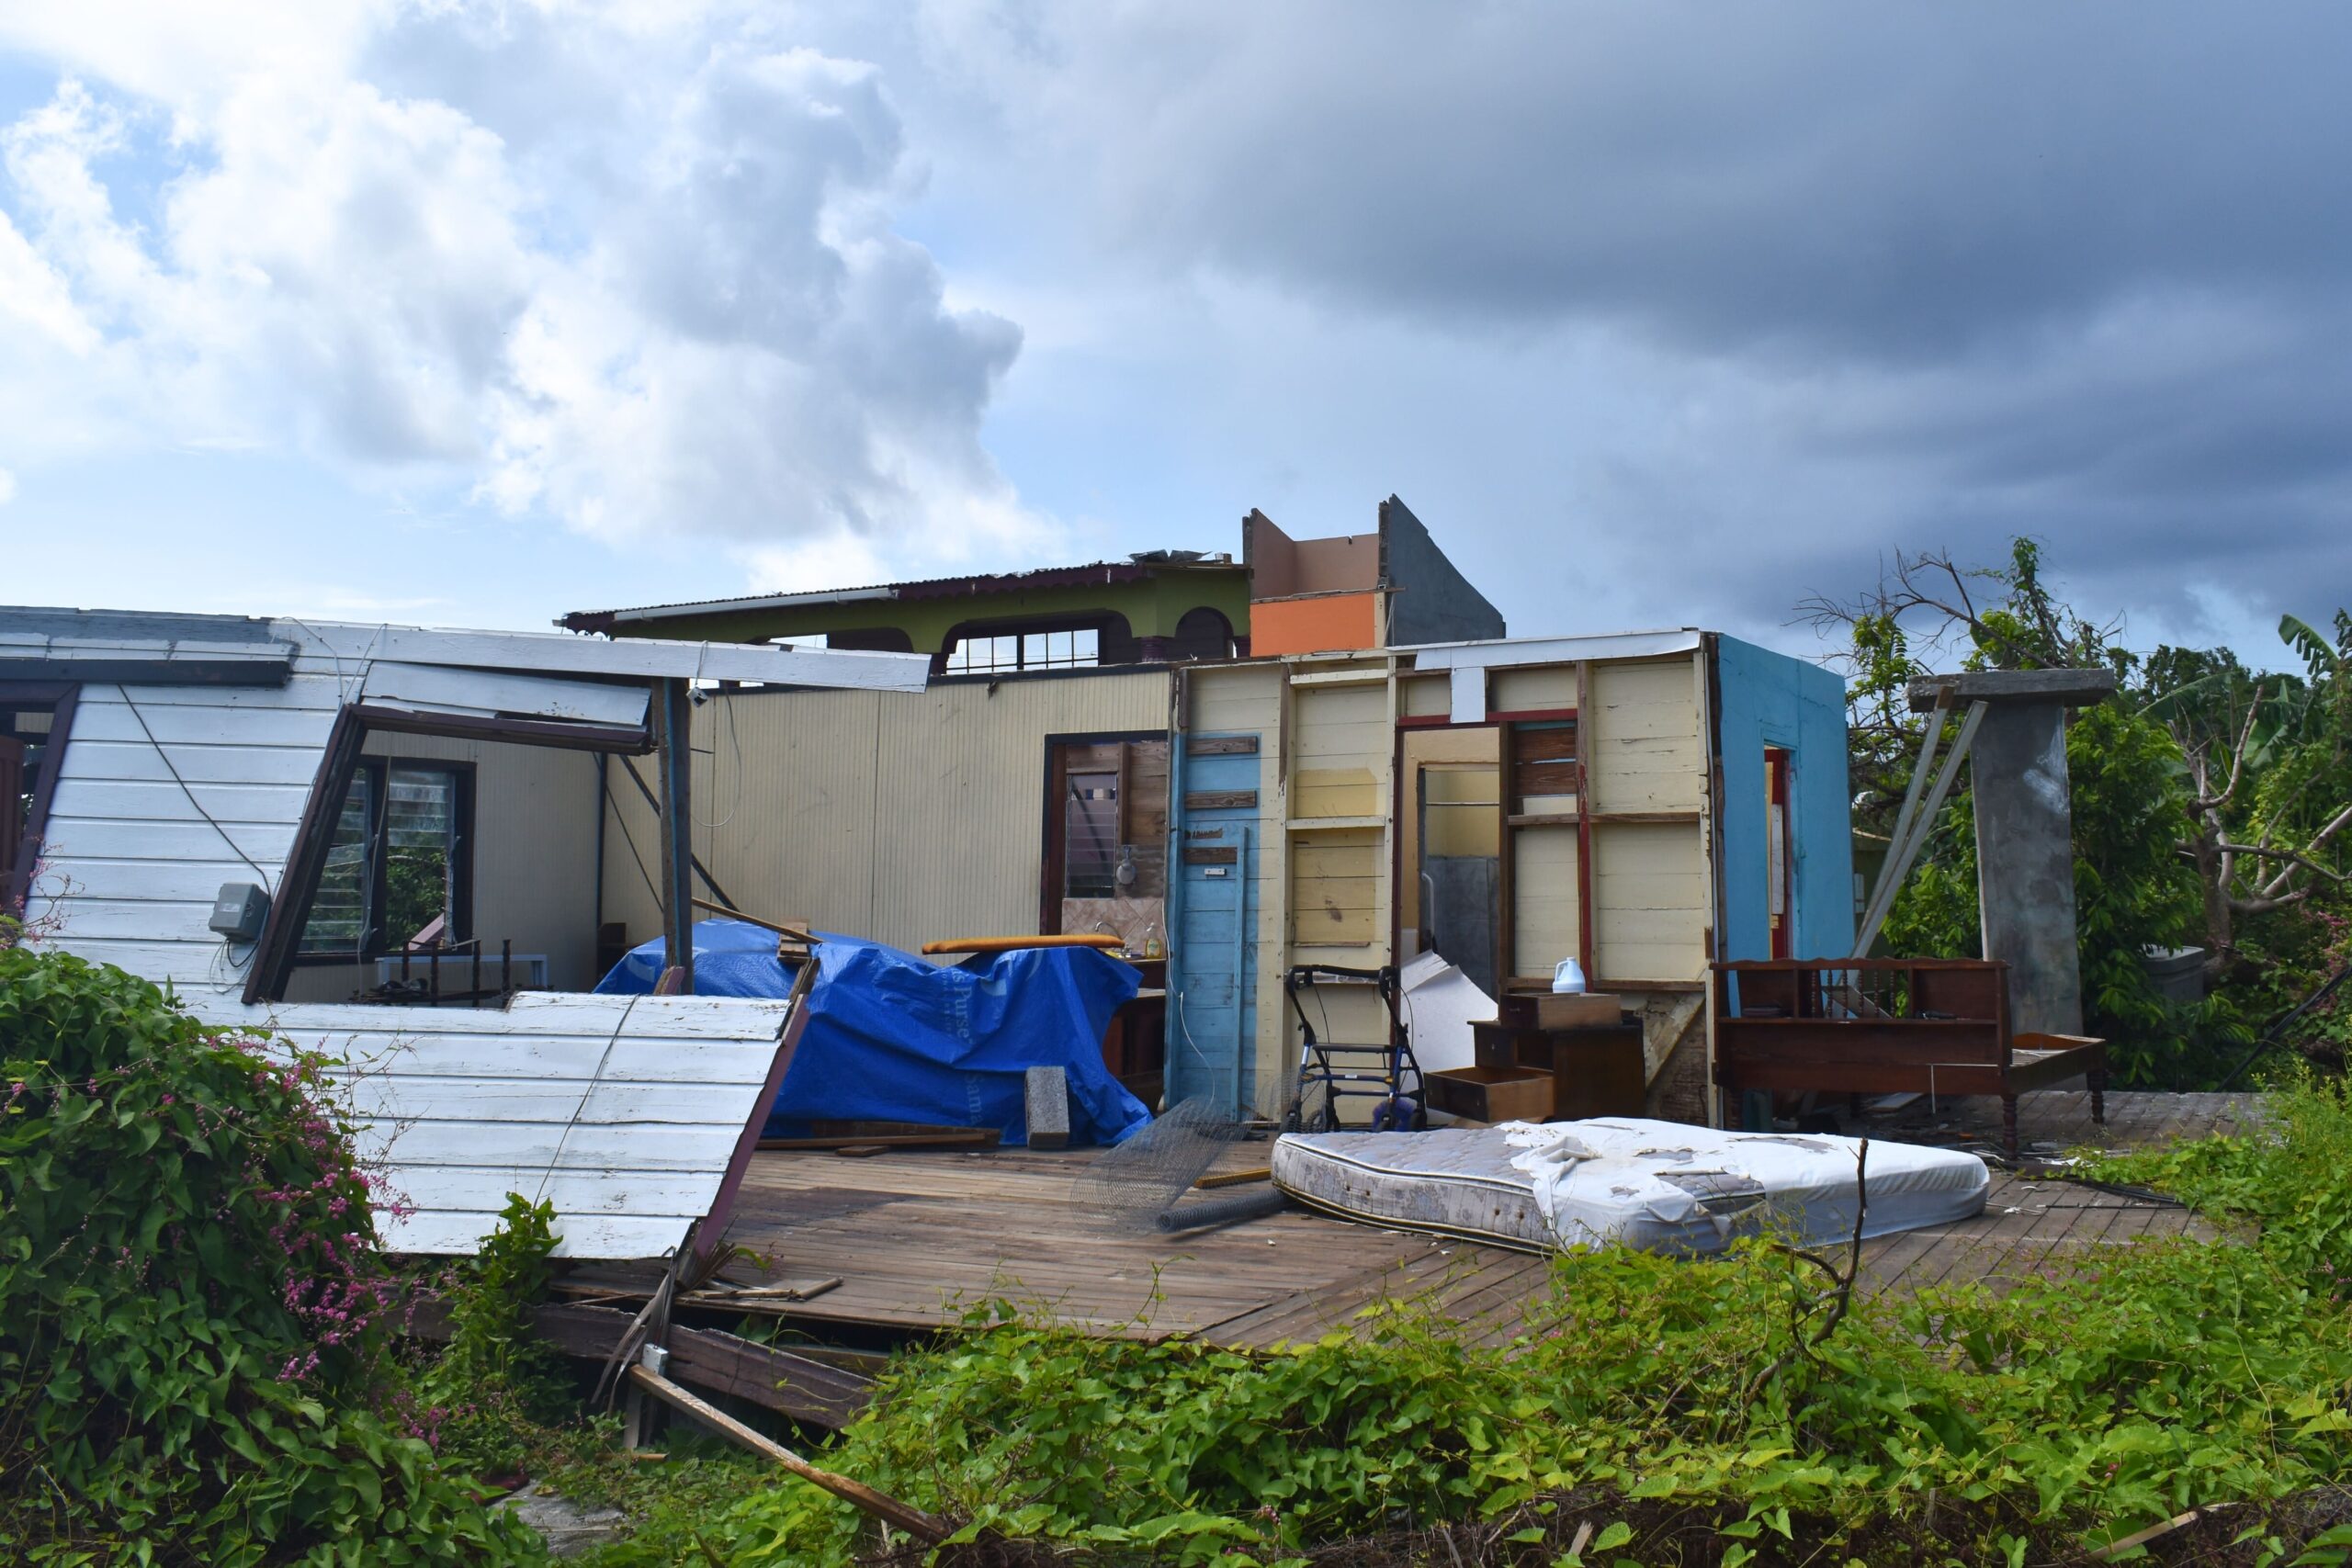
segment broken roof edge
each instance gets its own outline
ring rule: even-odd
[[[1706,634],[1694,626],[1571,637],[1533,637],[1399,646],[1384,651],[1413,655],[1416,670],[1473,669],[1665,656],[1695,650]]]
[[[884,603],[973,596],[1102,581],[1137,581],[1158,575],[1208,571],[1233,572],[1247,569],[1228,557],[1196,552],[1159,550],[1138,552],[1123,560],[1034,569],[1016,572],[937,578],[800,592],[755,595],[570,612],[552,624],[573,632],[608,635],[615,626],[711,615],[820,607],[860,603]]]
[[[358,675],[379,662],[634,681],[662,679],[725,680],[823,688],[919,692],[929,682],[929,660],[923,655],[650,638],[607,640],[556,633],[478,630],[280,618],[200,617],[146,612],[95,612],[43,607],[0,607],[0,673],[14,664],[72,675],[75,666],[90,665],[89,678],[139,682],[136,673],[96,674],[140,659],[166,665],[226,655],[280,667],[304,654],[353,663]],[[215,637],[197,634],[230,630],[244,635]]]

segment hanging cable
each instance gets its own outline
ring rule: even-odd
[[[627,844],[657,908],[661,904],[661,895],[652,878],[627,825],[625,814],[620,811],[613,799],[607,781],[602,786],[605,800],[616,825],[620,828]]]
[[[705,821],[697,816],[694,819],[697,827],[714,830],[728,826],[740,807],[743,787],[744,770],[734,704],[730,696],[724,703],[730,744],[734,758],[734,786],[729,795],[731,804],[726,816],[716,821]],[[718,749],[714,736],[712,775],[715,794],[719,772]]]
[[[269,874],[238,844],[219,820],[205,808],[153,732],[126,685],[116,688],[150,744],[190,805],[232,851],[243,863],[254,872],[265,892],[276,897]]]

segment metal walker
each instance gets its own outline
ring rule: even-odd
[[[1327,1132],[1340,1128],[1340,1101],[1349,1097],[1374,1100],[1369,1124],[1374,1131],[1405,1131],[1427,1126],[1423,1080],[1400,1010],[1401,987],[1397,967],[1353,968],[1323,964],[1300,964],[1287,970],[1283,982],[1285,994],[1302,1026],[1303,1042],[1291,1103],[1283,1122],[1283,1131]],[[1302,1003],[1302,994],[1323,987],[1375,985],[1388,1019],[1388,1039],[1376,1044],[1321,1039]],[[1309,1091],[1317,1086],[1323,1090],[1312,1111],[1308,1110]]]

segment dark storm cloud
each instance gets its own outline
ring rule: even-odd
[[[2152,623],[2191,626],[2215,600],[2324,610],[2352,594],[2352,9],[2336,6],[1470,6],[1441,9],[1373,4],[1141,10],[1041,2],[1022,11],[1054,50],[978,51],[1046,151],[1029,150],[1096,249],[1172,275],[1214,272],[1309,302],[1338,333],[1370,316],[1453,336],[1463,354],[1544,354],[1561,333],[1611,333],[1645,359],[1654,384],[1687,376],[1698,403],[1736,405],[1689,439],[1588,454],[1590,492],[1537,543],[1560,568],[1498,586],[1522,625],[1557,619],[1556,600],[1527,583],[1573,575],[1595,535],[1610,538],[1618,572],[1653,583],[1654,617],[1775,627],[1807,592],[1867,581],[1893,548],[1935,547],[1996,562],[2015,532],[2041,536],[2086,602],[2142,607]],[[1544,402],[1498,387],[1494,418],[1528,428],[1526,517],[1555,514],[1541,481]],[[1552,440],[1585,447],[1613,439],[1580,415],[1608,389],[1561,373]],[[1466,530],[1504,527],[1429,495],[1415,503]]]
[[[1786,339],[1802,351],[1913,358],[2063,320],[2132,292],[2185,288],[2338,299],[2352,264],[2352,158],[2344,104],[2352,81],[2352,10],[2317,6],[1728,6],[1667,4],[1621,7],[1491,6],[1433,15],[1421,7],[1272,7],[1134,114],[1109,118],[1102,205],[1126,237],[1318,289],[1439,314],[1627,313],[1714,349]],[[1166,49],[1130,35],[1108,58],[1107,92],[1156,69]]]

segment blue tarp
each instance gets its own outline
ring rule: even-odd
[[[966,967],[943,967],[879,943],[821,931],[808,1022],[767,1124],[768,1136],[801,1136],[815,1121],[885,1121],[997,1129],[1010,1144],[1026,1143],[1023,1072],[1033,1066],[1060,1066],[1069,1078],[1072,1143],[1118,1143],[1149,1120],[1149,1111],[1112,1077],[1101,1055],[1101,1041],[1113,1011],[1138,990],[1138,970],[1089,948],[1035,949],[1001,954]],[[777,959],[775,933],[741,921],[711,918],[694,926],[695,991],[707,995],[782,998],[790,989],[796,968]],[[650,993],[664,967],[664,944],[659,937],[632,950],[595,987],[600,994]]]

